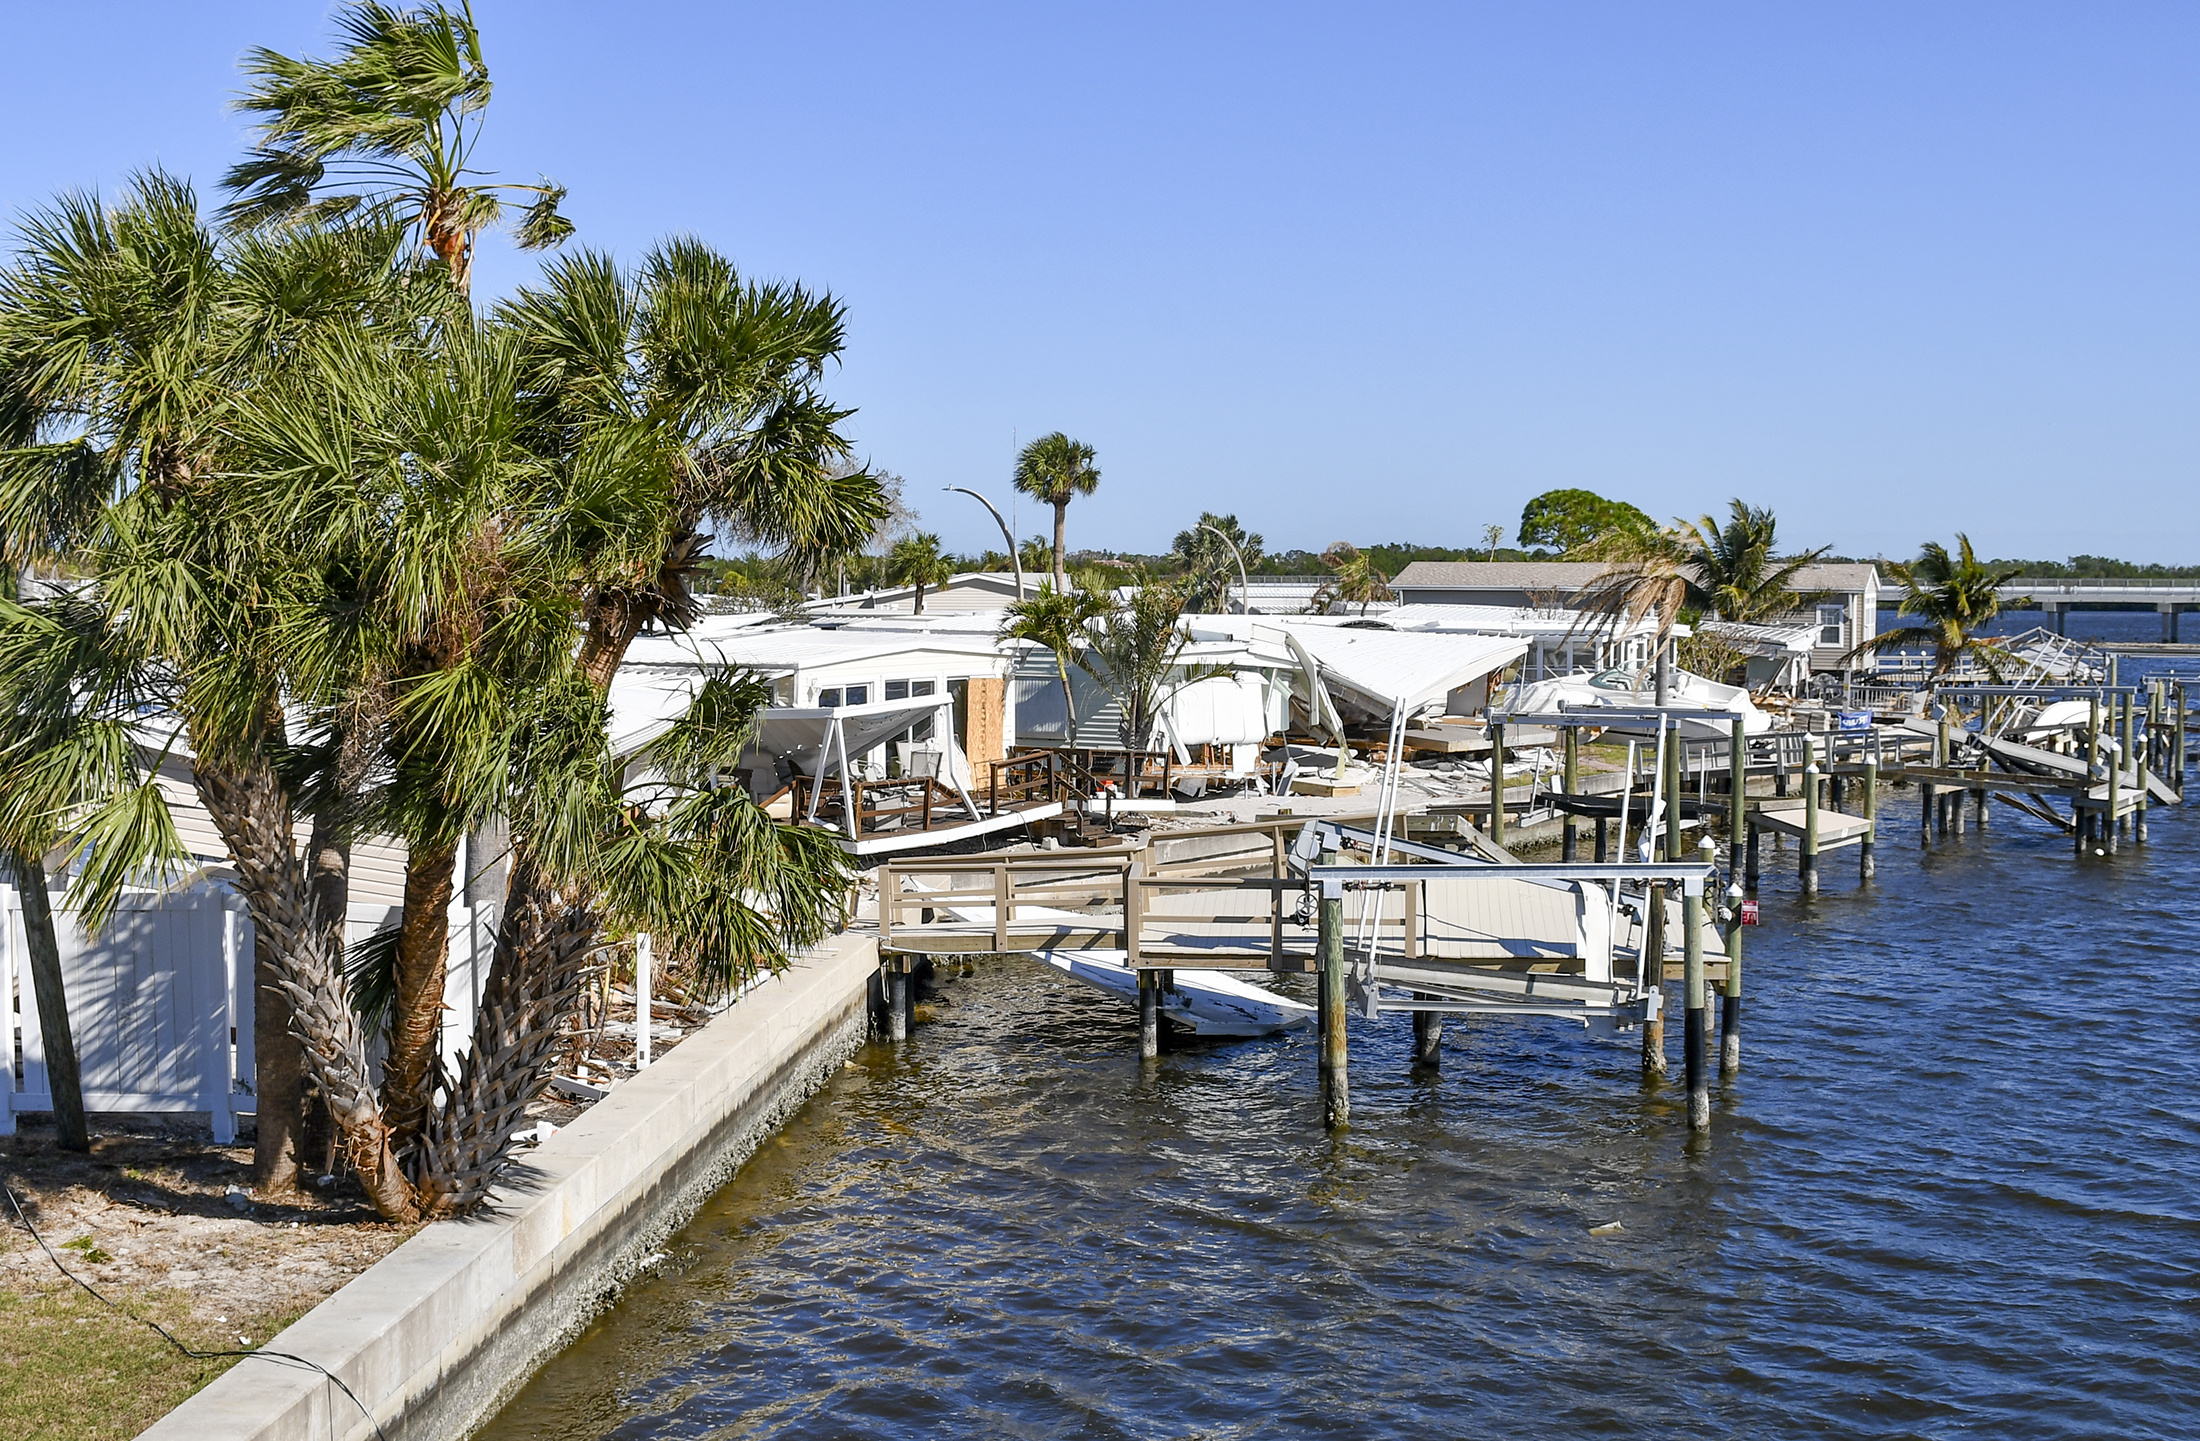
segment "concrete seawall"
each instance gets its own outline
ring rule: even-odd
[[[324,1366],[351,1387],[391,1441],[460,1438],[487,1419],[614,1296],[618,1287],[860,1043],[866,1034],[877,955],[876,936],[845,933],[758,988],[527,1156],[478,1218],[432,1224],[268,1343]],[[371,1438],[377,1433],[357,1404],[319,1373],[290,1362],[245,1359],[141,1435],[154,1441],[292,1441],[298,1438]]]

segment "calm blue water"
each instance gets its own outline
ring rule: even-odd
[[[1318,1126],[1312,1037],[1171,1052],[1142,1069],[1128,1010],[1022,962],[993,962],[946,987],[938,1015],[903,1052],[868,1048],[673,1242],[666,1264],[534,1381],[487,1432],[491,1437],[1349,1437],[1519,1435],[1826,1437],[2182,1437],[2200,1433],[2200,1179],[2200,928],[2192,903],[2200,822],[2176,809],[2155,812],[2153,845],[2079,863],[2062,837],[2004,809],[1989,830],[1918,848],[1914,792],[1889,792],[1877,884],[1860,890],[1849,854],[1829,858],[1829,893],[1808,906],[1794,893],[1792,856],[1767,868],[1763,927],[1751,932],[1744,1074],[1720,1092],[1710,1142],[1691,1147],[1678,1088],[1644,1089],[1634,1040],[1598,1041],[1557,1023],[1454,1022],[1438,1081],[1410,1077],[1406,1018],[1353,1024],[1355,1125],[1340,1139]]]

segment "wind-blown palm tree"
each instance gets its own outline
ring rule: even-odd
[[[1690,530],[1686,562],[1694,589],[1691,597],[1712,618],[1745,623],[1762,622],[1811,604],[1816,596],[1799,592],[1794,583],[1799,573],[1826,553],[1826,546],[1786,557],[1778,554],[1775,517],[1769,508],[1752,507],[1737,498],[1730,501],[1730,518],[1722,524],[1709,515],[1700,518]]]
[[[1951,673],[1966,655],[1975,655],[1989,674],[1999,681],[2002,663],[2013,658],[2007,650],[1984,638],[1981,632],[2005,607],[2028,604],[2028,598],[2004,601],[1998,589],[2022,573],[2022,567],[1992,568],[1980,562],[1967,535],[1959,532],[1954,554],[1938,542],[1926,542],[1913,562],[1885,562],[1890,577],[1908,589],[1897,613],[1919,617],[1921,623],[1899,626],[1855,647],[1844,660],[1914,646],[1930,646],[1935,654],[1930,676],[1937,681]]]
[[[561,244],[573,228],[557,211],[566,190],[546,180],[535,184],[481,183],[471,165],[492,87],[469,4],[401,10],[368,0],[346,7],[336,21],[342,44],[334,59],[296,59],[262,48],[249,52],[242,67],[254,82],[236,108],[261,117],[258,144],[223,180],[236,197],[223,214],[233,224],[340,219],[367,208],[384,208],[409,227],[462,291],[469,287],[475,237],[504,218],[507,196],[531,197],[514,230],[522,248],[541,249]]]
[[[1264,545],[1261,535],[1246,532],[1235,516],[1203,512],[1194,526],[1176,535],[1171,552],[1183,565],[1188,610],[1227,612],[1230,586],[1240,578],[1242,567],[1248,570],[1260,562]]]
[[[895,542],[887,557],[887,568],[890,579],[897,584],[914,585],[913,614],[922,615],[925,587],[942,585],[953,576],[954,568],[952,560],[942,553],[940,537],[935,533],[920,532]]]
[[[1810,604],[1815,597],[1794,590],[1795,576],[1825,553],[1825,547],[1786,557],[1777,553],[1775,516],[1768,508],[1752,507],[1737,498],[1730,501],[1730,518],[1723,523],[1709,515],[1662,530],[1620,526],[1591,543],[1582,553],[1606,566],[1573,600],[1597,624],[1625,630],[1646,618],[1655,618],[1662,643],[1685,609],[1700,610],[1713,618],[1746,623],[1762,622]]]
[[[1066,592],[1069,588],[1065,564],[1066,510],[1076,496],[1093,494],[1100,479],[1093,447],[1055,431],[1028,443],[1018,455],[1013,480],[1015,489],[1054,507],[1054,530],[1052,546],[1052,569],[1056,591]]]
[[[1326,548],[1320,559],[1333,573],[1311,600],[1310,610],[1316,614],[1326,613],[1332,604],[1358,604],[1364,617],[1369,606],[1378,601],[1394,599],[1395,594],[1388,585],[1388,577],[1374,564],[1373,557],[1347,542],[1340,541]]]
[[[1075,743],[1076,717],[1068,668],[1088,641],[1089,625],[1108,611],[1104,599],[1084,589],[1060,591],[1049,581],[1042,583],[1036,593],[1011,605],[998,632],[999,639],[1029,642],[1045,646],[1054,656],[1064,698],[1066,719],[1065,744]]]

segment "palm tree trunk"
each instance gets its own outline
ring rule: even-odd
[[[89,1140],[78,1061],[63,986],[57,935],[52,914],[46,874],[41,858],[19,852],[12,857],[13,876],[21,899],[26,946],[56,1124],[58,1147],[69,1152],[89,1152]]]
[[[1053,501],[1054,516],[1053,560],[1056,594],[1067,594],[1066,561],[1066,512],[1068,500],[1064,498]]]
[[[440,1075],[439,1057],[448,955],[448,926],[458,849],[455,843],[414,848],[408,855],[403,906],[394,967],[395,993],[391,1010],[389,1054],[384,1066],[382,1108],[400,1154],[418,1139]]]
[[[597,600],[590,605],[586,628],[578,658],[581,670],[599,690],[607,691],[626,652],[640,632],[643,624],[631,607],[618,600]]]
[[[915,584],[913,614],[922,616],[923,612],[924,591],[925,587],[924,582],[920,579]]]
[[[364,1036],[349,1003],[340,957],[314,919],[310,892],[293,846],[290,798],[264,756],[252,755],[239,764],[223,765],[202,752],[194,766],[195,787],[230,851],[255,932],[256,1017],[276,1010],[266,1002],[275,997],[289,1004],[288,1029],[302,1044],[303,1057],[326,1098],[349,1160],[383,1218],[407,1222],[419,1218],[418,1201],[398,1168],[367,1068]],[[256,1020],[255,1041],[266,1033]],[[264,1072],[269,1060],[263,1050],[259,1060]]]
[[[565,1020],[580,997],[588,959],[600,934],[601,919],[585,898],[565,894],[535,867],[523,847],[514,847],[506,908],[499,924],[496,949],[477,1013],[471,1048],[450,1083],[452,1103],[431,1112],[412,1166],[424,1209],[431,1214],[452,1214],[480,1202],[501,1172],[526,1108],[548,1083]]]
[[[1066,665],[1061,651],[1056,651],[1057,667],[1064,693],[1066,719],[1065,745],[1072,746],[1076,745],[1076,721],[1072,688]]]
[[[255,1134],[253,1184],[262,1193],[296,1190],[304,1125],[303,1108],[304,1053],[296,1034],[289,995],[279,984],[279,969],[270,947],[257,940],[262,928],[255,924],[253,975],[253,1006]]]

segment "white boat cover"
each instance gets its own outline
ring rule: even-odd
[[[1290,625],[1290,633],[1318,663],[1323,683],[1371,713],[1388,716],[1394,704],[1402,702],[1409,716],[1443,703],[1450,692],[1470,684],[1524,657],[1530,644],[1527,639],[1454,632],[1407,632],[1334,626]]]

